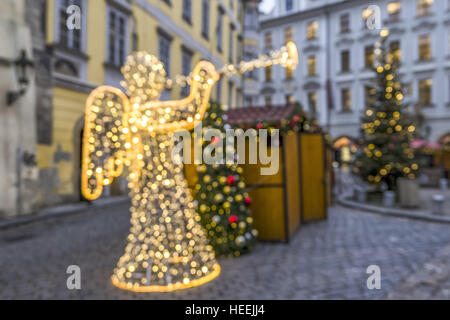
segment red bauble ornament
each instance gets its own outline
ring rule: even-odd
[[[237,216],[233,216],[235,215],[229,217],[229,224],[236,223],[237,223],[238,219]]]
[[[261,123],[258,123],[256,126],[257,129],[260,130],[264,127],[263,126]]]
[[[244,201],[247,206],[249,206],[252,202],[252,198],[250,197],[246,197]]]
[[[298,122],[300,118],[299,115],[294,115],[293,120],[293,121]]]
[[[235,184],[236,180],[234,176],[229,176],[227,179],[227,183],[229,186],[233,186]]]

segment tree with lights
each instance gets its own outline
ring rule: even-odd
[[[376,81],[376,98],[374,103],[367,106],[361,122],[362,140],[361,149],[355,160],[354,170],[363,180],[376,185],[386,184],[389,190],[395,190],[397,186],[397,179],[403,177],[416,179],[419,167],[410,144],[416,130],[412,117],[407,113],[403,104],[404,98],[398,72],[399,65],[387,48],[388,30],[382,30],[380,39],[375,46],[375,58],[374,70],[377,76]]]
[[[243,169],[235,164],[216,164],[210,165],[202,164],[196,168],[199,174],[197,183],[195,187],[195,192],[202,224],[205,230],[209,240],[217,255],[226,256],[238,256],[251,250],[256,241],[257,232],[253,227],[253,222],[249,207],[252,200],[245,190],[246,186],[242,178]],[[213,137],[212,141],[202,141],[204,147],[210,144],[217,146],[225,145],[224,122],[223,108],[220,104],[211,102],[208,110],[203,121],[203,130],[217,129],[222,133],[222,137]],[[234,149],[225,151],[234,153]]]

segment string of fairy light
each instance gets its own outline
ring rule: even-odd
[[[265,54],[260,55],[257,59],[250,61],[243,61],[238,64],[227,64],[218,70],[217,71],[219,75],[227,77],[234,75],[242,74],[257,69],[270,67],[276,65],[280,65],[286,68],[292,69],[295,68],[298,63],[298,57],[296,53],[297,49],[295,46],[295,53],[294,50],[294,44],[291,42],[279,50],[275,50]],[[193,78],[192,74],[188,75],[177,75],[172,79],[167,79],[165,85],[166,89],[171,89],[175,84],[180,87],[191,86]]]

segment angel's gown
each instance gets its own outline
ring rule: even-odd
[[[162,133],[151,132],[144,127],[133,134],[133,152],[135,158],[130,168],[129,186],[132,203],[131,210],[131,227],[125,252],[119,261],[112,277],[112,281],[116,286],[137,291],[167,291],[199,285],[212,279],[218,275],[220,268],[216,261],[212,247],[208,244],[204,231],[199,223],[200,219],[193,202],[183,171],[183,164],[175,164],[171,155],[175,143],[170,132]],[[182,110],[172,108],[169,115],[171,119],[184,118],[197,108],[195,104],[207,101],[210,97],[205,95],[205,90],[199,90],[191,105],[187,106]],[[149,120],[149,127],[166,112],[166,107],[150,111],[154,118]],[[139,111],[143,114],[147,111],[145,107]]]

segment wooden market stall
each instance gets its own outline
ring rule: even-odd
[[[278,151],[279,169],[274,175],[261,175],[261,168],[270,166],[259,163],[242,165],[244,171],[243,175],[247,190],[253,200],[251,204],[251,209],[255,228],[259,231],[259,240],[278,241],[289,241],[302,224],[311,221],[323,220],[327,218],[327,208],[331,201],[332,168],[331,164],[332,160],[333,150],[325,141],[324,135],[311,126],[303,116],[296,117],[296,108],[292,105],[287,106],[259,107],[228,110],[227,115],[227,122],[234,126],[238,126],[244,129],[255,128],[261,128],[260,123],[265,125],[280,122],[288,125],[280,129],[281,135]],[[185,172],[189,186],[193,189],[198,181],[196,165],[185,165]],[[268,145],[268,155],[277,151],[277,147]],[[246,145],[246,155],[250,154],[247,140]],[[298,125],[304,126],[300,131]]]
[[[327,147],[322,133],[299,112],[294,105],[283,106],[257,107],[250,108],[234,109],[227,111],[227,122],[233,126],[245,129],[253,128],[258,129],[271,127],[280,129],[281,136],[278,151],[279,169],[274,175],[261,175],[261,168],[268,167],[260,163],[242,165],[244,171],[243,176],[249,193],[252,199],[251,209],[255,227],[259,231],[259,240],[280,241],[289,241],[302,224],[306,222],[327,219],[327,207],[331,200],[331,161],[327,161],[327,154],[332,154]],[[194,187],[197,181],[197,172],[194,165],[186,165],[185,171],[189,186]],[[268,154],[278,150],[276,146],[268,145]],[[250,154],[247,140],[246,155]]]

